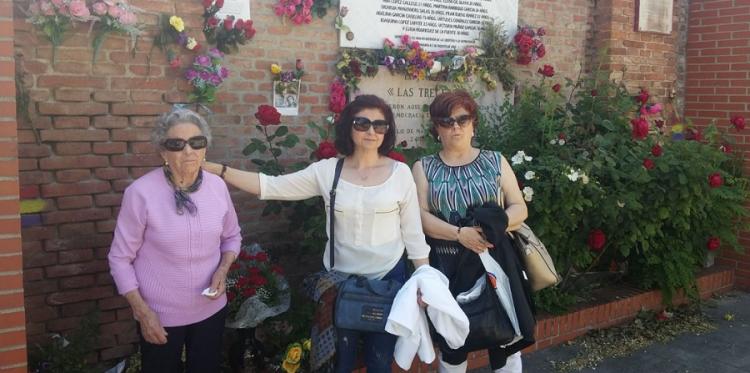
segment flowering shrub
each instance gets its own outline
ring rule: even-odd
[[[202,103],[212,103],[215,99],[215,95],[219,85],[229,76],[229,70],[222,65],[224,54],[218,50],[212,47],[207,53],[196,56],[191,67],[186,70],[185,75],[186,80],[193,86],[193,91],[189,97],[191,101]]]
[[[731,134],[712,125],[701,131],[688,125],[690,135],[674,137],[685,125],[667,126],[660,116],[661,105],[650,101],[650,94],[644,90],[633,96],[620,84],[608,80],[607,75],[595,72],[592,77],[567,83],[574,93],[568,98],[558,93],[553,78],[547,77],[523,93],[513,106],[509,104],[485,112],[476,137],[481,147],[500,150],[510,158],[529,208],[528,223],[546,244],[564,280],[558,288],[539,292],[540,305],[550,310],[562,305],[565,293],[581,294],[575,279],[592,270],[608,271],[614,261],[616,268],[627,268],[626,276],[644,287],[659,287],[668,301],[679,287],[695,296],[694,269],[702,264],[707,252],[724,245],[739,249],[737,234],[745,226],[744,219],[749,215],[744,206],[748,193],[748,180],[741,176],[740,168],[733,154],[724,152],[732,141]],[[734,133],[740,118],[725,124]]]
[[[92,15],[84,0],[32,0],[26,12],[28,16],[28,21],[34,25],[38,30],[42,32],[52,45],[53,61],[56,49],[64,39],[65,35],[75,23],[87,22],[98,19]]]
[[[546,55],[546,49],[541,38],[547,33],[545,29],[540,27],[535,31],[531,26],[519,26],[518,32],[516,34],[513,39],[516,53],[516,62],[521,65],[527,65],[542,58]]]
[[[131,45],[134,50],[137,38],[142,32],[137,23],[137,15],[141,10],[130,5],[124,0],[103,0],[92,3],[92,12],[99,18],[95,24],[95,35],[92,41],[93,55],[94,63],[102,43],[108,34],[112,32],[129,35],[131,39]]]
[[[224,0],[203,0],[204,13],[203,14],[204,21],[203,32],[208,43],[215,44],[217,49],[224,53],[228,54],[237,51],[240,45],[246,44],[248,40],[252,39],[256,32],[253,26],[253,20],[236,19],[232,16],[228,16],[222,20],[216,17],[216,13],[224,6]]]
[[[228,302],[228,311],[227,326],[238,328],[254,327],[266,318],[280,314],[289,308],[289,287],[283,275],[283,270],[278,265],[274,265],[270,262],[268,254],[255,244],[241,248],[237,262],[233,263],[227,275],[227,286],[226,290]]]

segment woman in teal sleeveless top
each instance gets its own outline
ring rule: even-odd
[[[490,202],[498,202],[499,189],[504,192],[505,211],[508,217],[508,232],[517,229],[527,217],[527,208],[511,167],[499,152],[476,149],[472,144],[477,118],[478,105],[465,90],[439,94],[430,105],[430,114],[433,125],[429,132],[442,144],[442,150],[437,154],[427,156],[416,162],[413,169],[421,210],[422,225],[425,233],[432,241],[430,263],[451,279],[457,270],[458,256],[463,249],[479,253],[492,248],[492,244],[486,241],[479,226],[463,226],[468,208]],[[496,372],[522,372],[520,353],[515,353],[509,356],[499,347],[489,349],[491,367]],[[441,351],[439,372],[465,372],[467,367],[467,352]]]

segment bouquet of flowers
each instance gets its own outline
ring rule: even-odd
[[[383,63],[389,70],[404,73],[414,79],[421,80],[425,79],[433,67],[434,63],[433,55],[421,48],[419,42],[415,40],[411,40],[409,36],[405,34],[400,37],[401,46],[397,47],[391,40],[385,38],[384,45],[384,51],[385,55]]]
[[[516,62],[521,65],[527,65],[534,61],[543,58],[546,54],[546,50],[541,38],[546,34],[546,30],[541,27],[535,30],[529,26],[520,27],[513,39],[516,51]]]
[[[229,315],[226,322],[226,327],[233,328],[250,328],[255,327],[267,318],[278,315],[288,310],[290,303],[289,287],[281,269],[278,265],[272,265],[266,252],[257,243],[242,248],[237,262],[231,266],[227,278],[227,294]]]
[[[98,23],[96,34],[92,42],[93,54],[93,62],[95,62],[99,49],[107,34],[113,32],[130,35],[131,41],[134,50],[137,38],[142,32],[137,23],[137,15],[141,10],[130,5],[124,0],[101,0],[93,3],[92,6],[93,13],[98,17]]]
[[[181,62],[178,52],[176,52],[169,47],[172,44],[176,44],[190,51],[198,52],[202,47],[194,37],[189,36],[185,29],[184,22],[182,18],[175,15],[162,14],[160,18],[160,32],[155,39],[155,44],[167,55],[167,60],[172,68],[180,68]]]
[[[214,15],[224,6],[224,0],[203,0],[204,12],[204,24],[203,31],[208,43],[215,44],[217,49],[224,53],[228,54],[238,49],[238,45],[243,45],[255,35],[256,31],[253,26],[253,20],[236,19],[232,16],[227,16],[225,19],[221,20]]]
[[[301,59],[297,59],[295,65],[295,69],[291,70],[283,71],[280,65],[276,64],[271,64],[271,71],[273,75],[275,93],[280,95],[285,93],[292,94],[297,94],[298,86],[298,82],[304,74],[304,66]]]
[[[84,0],[32,0],[26,12],[28,16],[28,21],[40,30],[45,35],[52,45],[52,60],[54,61],[56,47],[62,43],[65,33],[77,22],[87,22],[98,18],[93,16]]]
[[[301,341],[290,344],[287,348],[282,361],[281,368],[285,373],[297,373],[298,371],[303,372],[308,371],[308,364],[311,347],[311,340],[308,338]]]
[[[206,54],[198,55],[194,60],[192,65],[185,73],[185,78],[193,87],[193,92],[189,95],[190,100],[200,103],[210,103],[215,101],[215,95],[219,85],[229,76],[229,70],[222,65],[224,54],[217,49],[213,48]]]

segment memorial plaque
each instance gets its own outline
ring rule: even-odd
[[[223,7],[217,12],[215,16],[219,19],[223,19],[229,15],[234,16],[235,19],[251,20],[250,5],[250,0],[225,0]]]
[[[461,49],[467,45],[476,44],[480,32],[485,21],[503,22],[504,28],[509,36],[514,35],[517,28],[518,0],[345,0],[341,0],[340,5],[349,9],[343,20],[344,24],[350,28],[354,37],[349,41],[344,32],[340,32],[340,46],[373,49],[382,48],[384,39],[389,38],[395,42],[400,35],[407,34],[427,51]]]
[[[419,80],[411,80],[397,74],[391,74],[387,67],[381,66],[377,75],[372,78],[363,78],[359,85],[359,91],[354,94],[374,94],[384,99],[393,108],[397,130],[397,142],[406,141],[408,147],[422,144],[424,135],[423,124],[429,120],[429,113],[422,110],[431,103],[437,94],[452,89],[452,83],[441,81]],[[485,93],[476,101],[482,106],[501,104],[507,99],[501,87],[493,91],[485,91],[483,83],[476,81],[469,90]]]
[[[671,34],[673,21],[673,0],[638,0],[637,5],[636,31],[645,32],[654,32],[666,34]]]

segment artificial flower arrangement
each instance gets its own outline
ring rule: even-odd
[[[26,12],[29,22],[42,32],[52,45],[52,61],[54,62],[56,49],[63,41],[67,32],[77,23],[82,23],[92,21],[98,19],[91,12],[84,0],[32,0]]]
[[[516,34],[513,39],[516,55],[516,62],[521,65],[527,65],[542,58],[546,55],[546,48],[543,42],[542,37],[546,34],[546,30],[541,27],[536,30],[529,26],[519,26],[518,32]]]
[[[294,70],[282,70],[281,66],[277,64],[271,64],[271,72],[273,76],[274,88],[275,93],[279,95],[288,94],[298,94],[299,81],[304,74],[304,65],[302,59],[297,59],[296,61]]]
[[[142,32],[138,23],[137,14],[143,11],[131,5],[124,0],[103,0],[96,1],[91,5],[93,14],[98,18],[94,20],[94,25],[95,35],[92,41],[93,55],[93,62],[95,62],[100,47],[107,35],[111,33],[116,33],[129,35],[131,40],[132,49],[134,52],[137,39]]]
[[[211,48],[207,53],[196,56],[192,64],[185,72],[185,78],[193,87],[193,91],[189,96],[189,100],[200,103],[211,103],[215,101],[215,97],[218,86],[229,76],[229,70],[223,66],[223,62],[224,54],[216,48]]]
[[[243,45],[253,38],[256,32],[253,26],[253,20],[236,19],[232,16],[228,16],[222,20],[216,17],[217,12],[224,6],[224,0],[203,0],[204,13],[203,15],[204,21],[203,32],[208,43],[215,44],[217,49],[224,53],[228,54],[237,51],[239,45]]]
[[[296,25],[308,24],[311,23],[313,14],[317,15],[319,18],[323,18],[327,13],[328,8],[338,5],[337,1],[331,0],[280,0],[273,7],[274,12],[277,16],[282,17],[282,20],[288,18]]]
[[[232,328],[250,328],[255,327],[268,317],[276,316],[288,310],[290,303],[290,295],[288,283],[283,275],[283,271],[280,266],[272,264],[268,255],[258,244],[252,244],[241,249],[237,262],[232,265],[227,276],[227,285],[226,290],[228,302],[228,314],[226,326]]]
[[[287,348],[282,361],[281,368],[285,373],[290,373],[305,372],[309,371],[308,366],[309,359],[311,348],[311,340],[308,338],[300,341],[291,343]]]
[[[196,52],[200,51],[202,47],[194,37],[190,36],[185,29],[184,21],[181,17],[174,15],[162,14],[160,18],[160,32],[155,38],[155,45],[159,47],[165,54],[170,67],[175,68],[181,67],[181,61],[179,52],[172,49],[170,45],[175,44],[190,51]]]

